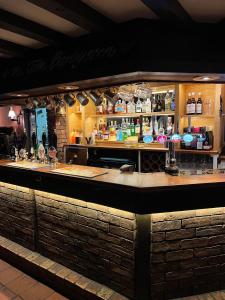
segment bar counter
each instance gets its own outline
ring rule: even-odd
[[[86,178],[54,173],[54,169],[61,169],[69,166],[66,164],[58,164],[57,168],[49,167],[43,167],[32,169],[17,168],[8,166],[6,161],[0,161],[0,175],[1,181],[26,187],[75,198],[90,202],[101,204],[128,211],[141,214],[181,210],[215,207],[224,205],[223,198],[219,196],[225,191],[225,174],[216,173],[216,174],[181,176],[172,176],[163,172],[153,173],[139,173],[135,172],[131,173],[128,172],[122,173],[118,170],[106,169],[102,169],[106,174],[100,175],[93,178]],[[96,168],[85,166],[79,166],[80,170],[91,170]],[[183,201],[183,195],[189,197],[189,201]],[[214,196],[215,191],[217,195],[216,200]],[[198,196],[198,201],[194,200]]]
[[[225,219],[224,197],[225,185],[225,174],[192,175],[173,176],[163,173],[146,174],[138,173],[129,173],[121,174],[119,170],[99,169],[106,173],[93,178],[84,178],[55,173],[56,169],[72,167],[61,163],[55,168],[47,166],[34,169],[26,169],[8,166],[6,161],[0,161],[0,234],[61,264],[120,293],[128,299],[143,300],[164,300],[224,288],[225,233],[224,229]],[[92,167],[80,166],[80,170],[91,171]]]

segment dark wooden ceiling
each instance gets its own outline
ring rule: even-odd
[[[0,0],[0,61],[19,56],[27,56],[35,51],[35,49],[43,48],[47,46],[56,46],[69,43],[75,38],[79,36],[98,31],[107,31],[116,24],[138,18],[146,18],[159,20],[164,22],[173,21],[186,23],[197,22],[211,22],[224,24],[225,12],[225,1],[217,0],[200,0],[196,1],[186,0],[124,0],[117,1],[113,0],[78,0],[74,1],[68,0],[20,0],[14,1]]]

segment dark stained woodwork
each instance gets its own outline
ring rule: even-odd
[[[27,47],[22,46],[15,43],[0,39],[0,52],[1,52],[8,55],[13,56],[18,56],[22,57],[26,54],[33,51],[31,49]]]
[[[35,90],[36,95],[58,93],[57,85],[73,84],[77,85],[82,89],[99,87],[127,82],[148,81],[191,81],[196,74],[219,74],[218,82],[225,82],[225,53],[220,41],[224,31],[218,25],[191,23],[187,24],[152,21],[144,18],[118,25],[108,32],[99,32],[73,39],[68,46],[55,48],[47,47],[35,51],[35,57],[27,57],[22,61],[18,59],[1,66],[0,81],[2,85],[1,95],[15,91],[19,92]],[[43,87],[54,86],[54,89],[44,91]],[[201,47],[190,47],[190,45],[201,45]]]
[[[6,161],[0,161],[0,181],[39,190],[75,198],[86,201],[137,213],[142,214],[173,211],[218,207],[224,207],[225,178],[225,174],[192,175],[194,176],[173,176],[163,173],[127,173],[121,174],[119,170],[102,169],[108,173],[94,178],[84,178],[52,173],[53,167],[47,167],[31,170],[6,166]],[[58,167],[68,167],[68,165],[63,164],[59,164]],[[78,166],[88,169],[92,167]]]
[[[63,34],[44,26],[14,14],[6,11],[2,9],[0,9],[0,28],[34,39],[47,45],[58,45],[70,41],[70,38]]]
[[[91,32],[95,31],[104,30],[113,25],[112,21],[87,5],[81,1],[77,0],[73,1],[69,0],[53,0],[49,1],[43,0],[28,0],[28,2],[32,3],[49,11],[81,27],[86,30]]]
[[[193,20],[192,19],[185,9],[181,5],[178,0],[142,0],[142,2],[154,12],[161,20],[166,21],[181,21],[190,22]]]

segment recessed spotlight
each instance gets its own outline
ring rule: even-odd
[[[79,87],[74,85],[68,86],[70,85],[66,86],[59,86],[58,89],[63,90],[75,90],[79,89]]]
[[[29,97],[29,94],[21,93],[17,93],[19,94],[16,93],[14,94],[9,94],[10,97]]]
[[[219,76],[213,75],[202,75],[204,76],[199,76],[193,77],[193,81],[202,81],[206,82],[209,81],[213,81],[219,79]]]

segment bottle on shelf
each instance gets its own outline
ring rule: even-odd
[[[73,129],[70,135],[70,142],[71,144],[75,144],[76,138],[76,134],[75,129]]]
[[[147,98],[146,103],[145,101],[145,105],[146,113],[151,113],[152,111],[152,106],[150,98]]]
[[[161,97],[158,97],[157,102],[157,110],[155,111],[160,112],[162,111],[162,102],[160,98]]]
[[[173,129],[172,118],[170,117],[168,117],[167,124],[167,135],[171,135],[173,133]]]
[[[141,113],[142,111],[142,103],[139,97],[136,103],[135,110],[136,113]]]
[[[149,131],[149,135],[153,135],[153,120],[150,121]]]
[[[107,114],[113,114],[114,113],[114,109],[113,104],[109,101],[108,100],[107,110]]]
[[[159,130],[158,131],[159,135],[164,135],[164,133],[163,122],[159,122]]]
[[[192,96],[191,99],[190,110],[190,114],[195,114],[196,112],[196,105],[195,94],[193,91],[191,95]]]
[[[103,107],[102,103],[96,107],[96,110],[97,114],[103,114]]]
[[[157,136],[159,132],[158,129],[158,125],[157,118],[155,118],[154,125],[154,129],[156,137]]]
[[[170,108],[171,111],[175,111],[175,93],[173,92],[171,99],[171,103]]]
[[[186,103],[186,113],[187,115],[191,114],[190,110],[191,106],[191,93],[188,93],[188,99]]]
[[[152,101],[152,112],[156,112],[157,110],[157,106],[156,99],[155,95],[153,95],[152,99],[151,103]]]
[[[131,121],[130,132],[131,130],[131,136],[135,136],[135,127],[133,119]]]
[[[203,143],[203,149],[205,150],[209,150],[213,148],[213,132],[210,126],[206,128],[205,137],[205,139]]]
[[[131,137],[131,130],[130,123],[127,117],[126,122],[126,129],[128,138],[130,135]]]
[[[196,105],[196,114],[202,114],[203,112],[203,105],[200,91],[198,94],[198,99]]]
[[[121,113],[126,113],[127,111],[127,105],[125,101],[126,100],[122,100],[121,105]]]
[[[140,133],[140,121],[141,120],[137,119],[137,122],[135,126],[135,132],[138,137]]]
[[[165,111],[166,111],[170,110],[171,104],[171,98],[168,90],[165,97]]]
[[[146,113],[146,99],[143,99],[142,106],[142,113]]]
[[[135,113],[135,103],[133,101],[129,101],[127,105],[127,113],[131,114],[134,113]]]

